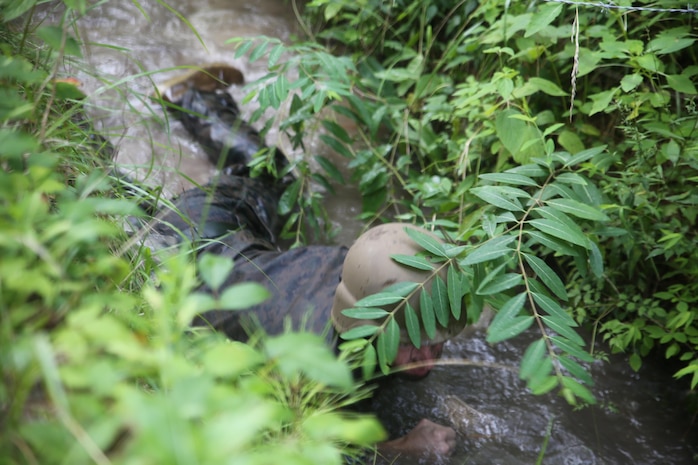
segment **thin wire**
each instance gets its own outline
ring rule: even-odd
[[[631,11],[642,11],[666,13],[686,13],[693,14],[698,13],[698,9],[694,8],[689,4],[687,4],[686,8],[660,8],[652,7],[630,6],[621,6],[610,3],[596,2],[592,2],[569,0],[543,0],[549,2],[561,3],[578,6],[597,7],[597,8],[622,10]]]

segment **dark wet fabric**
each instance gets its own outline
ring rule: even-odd
[[[303,329],[326,335],[329,341],[335,340],[331,324],[331,311],[335,289],[340,279],[343,262],[347,249],[343,247],[310,246],[281,251],[277,244],[281,222],[277,213],[279,200],[286,184],[268,175],[251,179],[247,165],[257,152],[266,148],[255,130],[240,119],[239,110],[231,96],[221,89],[204,90],[189,86],[173,104],[180,106],[174,112],[195,139],[205,148],[212,162],[229,167],[221,177],[207,186],[186,191],[174,201],[176,208],[160,212],[155,232],[161,236],[199,242],[203,248],[199,253],[211,253],[230,258],[234,263],[234,269],[225,282],[225,286],[246,282],[256,282],[266,287],[272,295],[268,300],[245,311],[210,311],[196,319],[195,324],[210,326],[237,340],[247,340],[249,335],[260,330],[271,335],[281,333],[288,323],[292,329]],[[287,162],[281,151],[273,149],[277,157]]]
[[[267,148],[258,132],[246,122],[240,118],[240,111],[232,96],[222,89],[210,90],[204,90],[189,86],[186,91],[182,93],[181,100],[171,102],[177,106],[171,109],[191,135],[192,134],[205,151],[212,164],[222,169],[226,169],[228,174],[243,175],[249,174],[248,164],[252,161],[255,155]],[[271,148],[277,168],[280,169],[288,163],[284,154],[277,148]]]
[[[182,237],[192,240],[217,239],[204,246],[200,253],[210,253],[231,258],[234,262],[234,269],[225,282],[225,286],[245,282],[256,282],[265,286],[272,295],[268,300],[245,311],[209,311],[194,322],[198,325],[209,325],[233,339],[245,341],[251,333],[260,330],[272,335],[281,333],[287,321],[294,330],[303,329],[327,336],[328,341],[334,340],[334,332],[330,326],[330,317],[335,289],[340,279],[346,248],[334,246],[308,246],[282,251],[275,243],[278,224],[276,209],[278,195],[274,195],[274,188],[263,181],[243,177],[227,176],[216,185],[203,189],[192,189],[181,195],[175,202],[178,211],[169,211],[155,229],[161,234]]]

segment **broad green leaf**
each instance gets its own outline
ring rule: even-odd
[[[640,85],[643,81],[643,76],[639,73],[635,73],[631,74],[626,74],[621,80],[620,84],[623,91],[628,92],[632,91]]]
[[[504,171],[506,173],[510,173],[522,175],[531,178],[547,176],[549,175],[549,171],[544,169],[538,165],[534,164],[525,164],[527,165],[522,165],[511,168]]]
[[[361,325],[363,326],[358,326],[351,329],[342,333],[341,336],[343,339],[348,340],[361,338],[368,337],[374,335],[378,331],[379,327],[374,325]]]
[[[541,318],[547,327],[548,327],[554,331],[558,334],[568,339],[573,342],[583,345],[584,343],[583,339],[576,333],[574,329],[563,320],[557,317],[553,316],[542,316]]]
[[[421,334],[418,316],[412,306],[408,302],[404,311],[405,319],[405,323],[409,338],[413,345],[418,349],[420,348],[421,344]]]
[[[525,351],[521,361],[519,375],[521,379],[528,379],[536,372],[538,372],[544,360],[544,357],[547,352],[545,341],[542,337],[530,344]]]
[[[663,73],[665,68],[664,64],[655,54],[651,53],[646,53],[633,59],[640,67],[652,73]]]
[[[524,37],[529,37],[539,32],[551,24],[561,13],[563,5],[560,3],[545,3],[540,5],[538,11],[533,15],[531,20],[526,27]]]
[[[528,84],[533,85],[537,89],[548,95],[553,96],[565,96],[569,95],[566,91],[562,90],[558,85],[546,79],[538,77],[532,77],[528,79]]]
[[[668,29],[659,33],[659,34],[647,44],[647,52],[653,52],[659,55],[673,53],[677,51],[691,46],[695,42],[696,38],[686,37],[686,36],[691,34],[687,28],[676,28]]]
[[[433,307],[433,301],[430,295],[425,291],[420,293],[420,312],[426,335],[430,339],[434,338],[436,330],[436,320]]]
[[[562,281],[549,265],[539,258],[529,254],[523,254],[524,258],[531,268],[545,285],[559,298],[566,301],[569,299],[564,285]]]
[[[239,310],[246,309],[260,303],[269,298],[270,293],[265,287],[258,283],[252,282],[243,282],[229,287],[224,290],[219,300],[221,310]]]
[[[479,178],[489,181],[499,183],[509,184],[521,186],[532,186],[537,187],[538,183],[526,175],[514,173],[487,173],[479,175]]]
[[[563,223],[555,219],[533,219],[528,221],[528,224],[543,232],[552,236],[583,247],[587,249],[590,249],[589,241],[584,235],[578,227],[570,228],[569,225]]]
[[[534,300],[540,307],[543,310],[549,315],[562,321],[567,325],[573,327],[577,327],[578,325],[572,317],[553,299],[539,292],[534,292],[531,293]]]
[[[463,293],[461,283],[461,277],[460,273],[454,265],[449,265],[447,273],[447,287],[448,301],[449,299],[451,313],[456,320],[460,319],[461,313],[462,301]]]
[[[444,252],[443,245],[434,237],[424,232],[411,227],[405,227],[405,231],[409,237],[417,243],[421,247],[427,251],[439,257],[447,258]]]
[[[670,88],[678,92],[693,95],[697,94],[698,92],[696,89],[695,85],[690,77],[684,74],[679,74],[675,75],[666,75],[667,83]]]
[[[589,112],[589,116],[596,114],[609,108],[611,101],[615,95],[618,89],[614,88],[609,90],[608,90],[591,95],[588,97],[593,101],[592,106]]]
[[[554,336],[550,338],[554,345],[560,349],[568,354],[577,358],[582,361],[590,363],[594,361],[593,357],[581,347],[574,343],[560,336]]]
[[[434,312],[439,323],[442,327],[447,327],[449,319],[450,313],[447,289],[446,290],[446,285],[441,277],[437,275],[434,278],[432,282],[431,293],[433,304]]]
[[[594,221],[607,221],[610,219],[601,210],[593,206],[585,204],[576,200],[563,198],[561,199],[551,199],[544,201],[548,206],[573,215],[577,217]]]
[[[205,284],[211,289],[216,292],[218,291],[233,269],[234,261],[226,257],[209,253],[206,253],[201,256],[198,261],[198,271]]]
[[[420,256],[409,255],[399,254],[394,254],[390,257],[397,262],[415,269],[427,271],[432,271],[435,266],[424,257]]]
[[[490,240],[468,254],[463,261],[462,265],[466,266],[493,260],[509,254],[513,253],[512,249],[508,247],[516,238],[516,236],[507,235],[509,236],[501,236]]]
[[[524,164],[529,162],[532,157],[538,157],[543,155],[545,151],[541,132],[536,126],[519,118],[523,115],[515,110],[509,109],[498,113],[495,120],[495,128],[497,136],[507,150],[511,153],[514,160],[518,163]]]
[[[380,308],[366,307],[361,307],[357,308],[352,308],[344,309],[341,313],[348,317],[359,319],[374,319],[383,318],[389,315],[390,313]]]
[[[498,294],[515,287],[519,285],[524,281],[521,275],[517,273],[506,273],[498,276],[484,285],[479,287],[476,292],[479,295],[489,295]]]

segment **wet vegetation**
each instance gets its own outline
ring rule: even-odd
[[[314,0],[306,5],[302,18],[307,38],[289,46],[272,39],[230,39],[237,55],[268,62],[270,74],[250,87],[250,96],[264,108],[290,109],[279,125],[299,148],[310,125],[322,127],[324,143],[344,157],[352,178],[327,158],[310,152],[294,163],[298,179],[287,188],[281,208],[288,217],[284,234],[299,244],[328,232],[320,193],[310,186],[353,183],[359,186],[364,204],[360,219],[368,223],[390,218],[430,225],[450,242],[445,247],[417,236],[433,259],[399,257],[407,265],[436,271],[446,266],[448,278],[425,295],[421,314],[406,309],[408,334],[431,331],[456,312],[474,322],[486,305],[498,310],[487,335],[493,344],[535,326],[541,335],[522,355],[520,374],[534,393],[557,391],[572,403],[594,403],[585,364],[607,351],[627,353],[635,370],[650,353],[677,362],[675,377],[694,391],[698,382],[698,251],[695,246],[698,203],[697,13],[681,4],[640,0],[630,8],[566,2]],[[228,341],[206,329],[188,327],[193,315],[208,308],[234,308],[262,297],[258,288],[243,285],[221,290],[219,278],[230,264],[185,248],[156,255],[130,232],[128,217],[144,217],[142,196],[152,195],[109,175],[110,147],[85,119],[81,92],[59,74],[61,60],[80,59],[80,44],[70,25],[28,28],[33,0],[0,5],[2,48],[0,63],[0,331],[0,454],[6,463],[220,463],[233,456],[240,463],[341,463],[341,453],[353,453],[383,437],[376,420],[336,410],[369,394],[351,379],[349,361],[338,359],[313,335],[303,333],[254,338],[249,345]],[[345,334],[344,357],[357,358],[367,376],[387,367],[398,343],[394,318],[367,333]],[[351,315],[370,319],[385,302],[406,302],[414,286],[400,286],[361,302]],[[69,20],[89,7],[85,1],[65,0]],[[219,292],[213,297],[196,293],[201,281]],[[356,124],[357,133],[346,132],[339,117]],[[589,329],[596,338],[590,347],[579,334]],[[273,161],[261,156],[255,169]]]
[[[305,30],[318,44],[290,47],[296,55],[289,62],[278,62],[283,45],[270,40],[243,41],[237,51],[253,60],[268,56],[270,70],[299,69],[300,78],[292,82],[272,72],[263,80],[266,87],[252,94],[265,106],[277,107],[290,101],[291,118],[281,123],[295,141],[326,106],[359,126],[358,136],[350,137],[337,122],[322,116],[325,143],[344,156],[362,193],[364,221],[388,217],[432,225],[454,241],[454,247],[429,252],[459,271],[434,299],[444,304],[433,312],[458,312],[453,284],[466,293],[468,319],[476,319],[485,304],[498,309],[487,339],[494,342],[513,337],[535,324],[542,337],[530,346],[522,358],[521,373],[534,393],[558,389],[571,402],[593,402],[584,363],[607,352],[626,352],[634,370],[650,352],[678,361],[675,377],[695,388],[698,383],[695,270],[696,216],[698,212],[696,76],[695,11],[665,2],[638,2],[632,7],[566,2],[394,2],[368,1],[362,3],[316,0],[307,4]],[[320,158],[321,182],[342,181],[338,169]],[[407,319],[408,330],[430,327],[434,314]],[[601,343],[586,347],[578,331],[589,329]],[[377,339],[388,347],[395,344],[388,323]],[[366,312],[353,312],[358,319],[375,312],[371,302],[362,302]],[[389,362],[391,350],[377,351],[380,365]],[[368,345],[364,364],[372,364],[376,356]],[[391,298],[406,299],[399,289]],[[287,193],[299,199],[298,190]]]

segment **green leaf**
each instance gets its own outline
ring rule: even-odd
[[[595,277],[602,278],[604,274],[604,270],[603,257],[599,248],[593,241],[590,241],[590,246],[589,263],[591,270]]]
[[[418,317],[413,307],[408,303],[407,304],[404,311],[405,319],[405,323],[409,338],[413,345],[418,349],[420,348],[421,344],[421,335],[419,321]]]
[[[498,113],[495,120],[495,128],[497,136],[505,148],[509,151],[516,162],[523,164],[528,163],[532,157],[537,157],[542,156],[545,152],[543,144],[542,135],[536,126],[519,118],[524,115],[512,109],[508,109]]]
[[[558,378],[554,376],[547,376],[545,377],[535,378],[535,382],[529,382],[529,388],[534,395],[542,395],[549,392],[553,389],[558,386]]]
[[[521,361],[519,375],[521,379],[529,379],[534,373],[539,371],[544,360],[547,350],[545,340],[541,338],[530,344],[525,351]]]
[[[258,283],[250,282],[243,282],[226,288],[221,295],[219,301],[220,308],[223,310],[240,310],[249,308],[262,302],[269,298],[271,294],[264,286]]]
[[[509,211],[523,212],[524,210],[519,200],[503,194],[499,186],[483,186],[470,189],[469,191],[489,204]]]
[[[589,241],[578,228],[571,228],[566,224],[554,219],[533,219],[528,221],[528,224],[543,232],[576,245],[579,245],[587,249],[590,249]]]
[[[560,3],[547,3],[541,5],[536,13],[532,15],[531,21],[528,24],[525,29],[526,31],[524,37],[529,37],[539,32],[553,22],[561,13],[563,5]]]
[[[545,325],[554,331],[558,334],[568,339],[573,342],[578,343],[581,347],[584,343],[583,339],[567,324],[565,320],[558,318],[554,316],[542,316],[541,318]]]
[[[624,92],[629,92],[633,90],[639,86],[643,81],[643,76],[637,72],[632,74],[628,74],[623,77],[620,82],[621,88]]]
[[[667,83],[670,88],[678,92],[693,95],[697,94],[698,92],[692,80],[689,76],[682,74],[676,75],[666,75]]]
[[[420,292],[420,312],[426,335],[429,339],[433,339],[435,337],[436,327],[436,321],[433,306],[433,301],[430,295],[426,292]]]
[[[476,292],[479,295],[489,295],[498,294],[517,286],[521,284],[523,280],[522,276],[517,273],[505,273],[507,274],[500,275],[488,282],[478,288]]]
[[[375,294],[370,295],[361,299],[355,303],[355,306],[360,307],[380,307],[390,305],[401,301],[405,297],[392,293],[380,292]]]
[[[517,316],[523,307],[526,297],[526,293],[520,293],[507,301],[497,313],[494,318],[488,329],[488,334],[486,340],[491,343],[499,342],[515,336],[526,330],[533,323],[534,319],[532,316]]]
[[[575,321],[556,301],[545,295],[539,292],[533,292],[531,293],[534,300],[540,307],[543,310],[549,315],[565,322],[563,323],[572,327],[577,327],[578,325]]]
[[[420,256],[399,254],[394,254],[390,257],[397,262],[415,269],[427,271],[432,271],[435,266],[424,257]]]
[[[339,170],[334,164],[334,163],[325,157],[317,154],[314,158],[323,170],[333,179],[337,182],[341,184],[345,183],[343,176]]]
[[[362,307],[358,308],[350,308],[342,310],[341,313],[348,317],[359,319],[373,319],[384,318],[390,314],[390,313],[380,308],[366,307]]]
[[[447,327],[449,319],[450,313],[447,289],[446,290],[446,285],[441,277],[438,275],[433,278],[431,292],[433,304],[434,312],[439,323],[442,327]]]
[[[361,365],[362,371],[362,375],[365,380],[369,379],[373,376],[377,362],[377,357],[376,350],[373,344],[368,344],[365,348],[363,356]]]
[[[531,268],[545,285],[559,298],[566,301],[569,299],[564,285],[562,281],[549,265],[539,258],[529,254],[523,254],[524,258]]]
[[[565,356],[561,356],[557,359],[563,367],[573,376],[588,385],[594,385],[593,380],[586,369],[577,362]]]
[[[589,112],[589,117],[597,113],[605,110],[609,108],[611,101],[615,95],[618,89],[614,88],[609,90],[597,93],[589,96],[593,103],[591,108]]]
[[[528,81],[528,83],[544,93],[551,96],[565,96],[569,95],[566,91],[562,90],[558,85],[546,79],[538,77],[531,77]]]
[[[425,250],[438,257],[447,258],[442,244],[434,237],[423,231],[410,227],[405,226],[405,231],[409,237]]]
[[[608,221],[609,217],[596,207],[582,203],[576,200],[563,198],[559,198],[557,199],[550,199],[545,201],[546,205],[548,206],[573,215],[577,217],[594,221]]]
[[[488,241],[467,255],[461,264],[466,266],[493,260],[509,254],[513,253],[512,249],[508,247],[516,238],[516,236],[507,235],[494,238]]]
[[[565,338],[558,336],[554,336],[550,338],[554,345],[560,349],[568,354],[577,358],[582,361],[590,363],[594,361],[593,357],[581,347]]]
[[[341,334],[341,337],[346,340],[350,340],[355,339],[368,337],[374,335],[378,331],[379,327],[374,325],[362,325],[350,329]]]
[[[531,229],[532,230],[525,230],[526,235],[530,236],[534,241],[554,251],[556,254],[567,255],[575,257],[580,255],[580,249],[576,249],[571,245],[566,242],[559,240],[541,232],[540,231]]]
[[[575,396],[580,398],[587,403],[592,405],[596,403],[596,401],[590,390],[575,380],[571,378],[567,377],[563,377],[561,380],[562,385],[566,388],[570,390]]]
[[[69,55],[81,57],[81,50],[80,45],[73,37],[68,35],[64,30],[57,26],[41,26],[36,32],[39,37],[46,42],[49,46],[55,50],[62,50],[65,55]],[[63,44],[64,37],[65,33],[65,41]]]
[[[302,179],[300,178],[294,181],[286,188],[279,201],[278,208],[278,212],[282,215],[286,215],[290,213],[293,209],[297,203],[299,198],[300,193],[300,189],[302,185]]]
[[[234,263],[230,258],[205,252],[199,259],[198,264],[198,270],[204,283],[216,293],[225,281],[233,269]]]
[[[572,167],[577,165],[585,161],[589,160],[598,155],[606,150],[607,146],[605,144],[600,146],[594,147],[579,152],[570,158],[564,165],[564,167]],[[586,181],[583,185],[589,184]]]
[[[494,182],[523,186],[529,186],[538,187],[538,183],[529,177],[521,174],[513,173],[487,173],[477,176],[481,179]]]
[[[450,305],[451,313],[456,320],[460,319],[461,314],[463,291],[461,285],[461,277],[460,273],[454,265],[449,265],[447,273],[447,288],[448,298]]]

